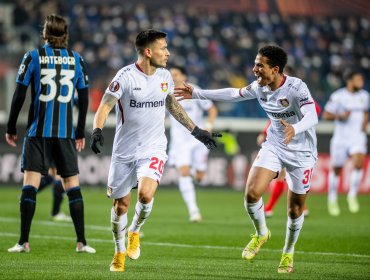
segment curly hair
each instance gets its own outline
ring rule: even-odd
[[[279,73],[283,73],[285,67],[287,63],[288,57],[287,59],[287,54],[284,49],[278,46],[271,45],[267,45],[259,49],[258,54],[267,58],[267,63],[272,67],[278,66],[279,68]]]

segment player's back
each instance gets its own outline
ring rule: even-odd
[[[28,123],[28,136],[44,137],[75,138],[75,132],[73,126],[73,96],[76,88],[80,89],[88,87],[88,79],[84,67],[83,61],[79,54],[64,48],[52,48],[49,44],[45,44],[42,48],[36,49],[25,54],[17,76],[17,82],[26,86],[31,86],[32,97]]]

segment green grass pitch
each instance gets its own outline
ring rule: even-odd
[[[141,258],[133,262],[126,258],[125,273],[109,273],[109,265],[114,252],[110,228],[110,215],[111,201],[105,197],[105,188],[84,188],[86,232],[88,243],[97,249],[97,253],[93,255],[75,253],[75,236],[72,223],[55,223],[50,220],[51,198],[51,190],[47,189],[39,194],[37,206],[30,237],[31,252],[27,254],[8,254],[7,249],[16,243],[19,237],[19,188],[0,187],[0,279],[189,279],[355,279],[370,279],[370,196],[360,196],[361,210],[358,214],[349,214],[344,195],[339,198],[342,212],[339,218],[330,217],[326,211],[326,195],[310,194],[308,200],[310,215],[306,220],[296,247],[295,260],[295,272],[291,275],[278,275],[277,269],[285,237],[286,210],[286,198],[282,199],[278,204],[274,216],[266,221],[272,233],[272,239],[265,244],[253,261],[246,261],[241,258],[242,249],[249,241],[253,229],[243,206],[243,193],[229,190],[198,190],[198,199],[204,218],[204,223],[189,224],[186,210],[179,193],[176,189],[159,189],[156,195],[153,211],[143,228],[144,235],[141,241]],[[65,213],[69,211],[66,198],[63,205]],[[128,216],[132,219],[132,206]]]

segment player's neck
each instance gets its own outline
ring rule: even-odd
[[[356,91],[355,87],[351,86],[352,85],[347,85],[346,87],[349,92],[353,94],[353,93],[357,92]]]
[[[153,75],[155,73],[156,69],[156,67],[153,67],[148,60],[139,59],[135,64],[140,71],[149,76]]]
[[[273,81],[273,82],[268,85],[270,87],[271,91],[274,91],[281,87],[284,83],[286,79],[286,76],[283,74],[278,74],[274,80]]]

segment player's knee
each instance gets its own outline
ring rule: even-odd
[[[126,201],[122,199],[119,199],[114,201],[114,207],[117,215],[121,216],[122,215],[126,213],[127,213],[129,207],[129,203]]]
[[[293,206],[289,206],[288,211],[288,215],[291,219],[295,219],[298,218],[302,215],[303,211],[303,207],[299,205],[295,205]]]
[[[258,201],[260,199],[260,195],[252,189],[249,189],[245,195],[245,200],[250,203],[254,203]]]
[[[147,204],[151,202],[153,198],[153,197],[149,195],[144,195],[144,194],[140,196],[139,197],[139,201],[143,204]]]

